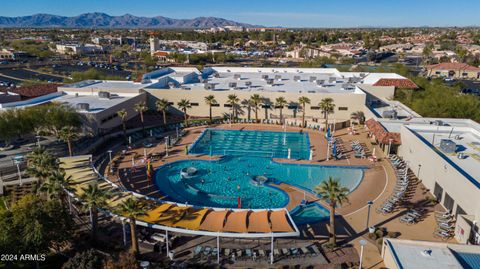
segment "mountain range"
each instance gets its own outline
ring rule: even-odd
[[[71,17],[47,14],[37,14],[28,16],[10,17],[4,17],[0,16],[0,27],[23,28],[21,27],[44,28],[205,28],[231,26],[242,26],[247,28],[256,27],[259,25],[254,25],[242,23],[215,17],[199,17],[191,19],[175,19],[161,16],[151,17],[141,17],[128,14],[117,16],[111,16],[107,14],[95,12],[97,13],[87,13]]]

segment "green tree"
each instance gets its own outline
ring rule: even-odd
[[[191,108],[191,104],[189,100],[183,99],[181,99],[180,102],[177,103],[178,107],[183,111],[184,115],[184,121],[185,127],[188,127],[188,118],[187,109]]]
[[[39,179],[42,184],[48,176],[49,177],[52,173],[58,169],[58,165],[55,158],[43,147],[38,147],[33,149],[31,153],[27,154],[26,158],[27,160],[27,165],[26,172],[30,175]]]
[[[62,128],[59,133],[59,138],[63,141],[67,143],[69,154],[69,156],[73,156],[72,142],[78,139],[78,131],[76,127],[72,126],[66,126]]]
[[[118,118],[119,116],[121,120],[123,133],[125,144],[128,144],[128,142],[126,130],[126,121],[128,113],[125,109],[123,109],[117,112]]]
[[[60,170],[54,170],[51,174],[42,185],[39,190],[47,194],[46,195],[48,200],[57,200],[63,203],[63,198],[65,195],[65,191],[71,191],[74,189],[70,186],[71,184],[71,176],[66,177],[66,173]]]
[[[280,113],[280,122],[283,123],[284,123],[283,117],[283,113],[282,112],[284,108],[288,103],[284,97],[277,97],[275,101],[275,107],[279,109]]]
[[[357,112],[352,112],[350,116],[352,120],[354,120],[359,124],[364,124],[365,120],[365,115],[363,111],[355,111]]]
[[[134,255],[138,254],[139,252],[138,239],[136,229],[136,219],[147,214],[146,207],[144,203],[137,199],[129,198],[120,204],[118,210],[121,214],[129,219],[131,234],[132,247],[131,250]]]
[[[304,129],[306,125],[305,121],[305,118],[306,104],[310,104],[311,101],[310,100],[308,97],[302,96],[303,97],[299,97],[298,102],[301,105],[302,109],[302,126]]]
[[[214,95],[209,95],[204,97],[205,102],[209,107],[209,121],[211,125],[213,121],[212,116],[212,106],[217,104],[217,102]]]
[[[89,249],[84,251],[78,252],[63,265],[61,269],[90,269],[103,268],[102,266],[105,259],[105,256],[96,250],[94,249]]]
[[[325,121],[325,132],[327,131],[328,127],[328,115],[334,112],[335,105],[333,102],[335,101],[331,98],[323,98],[319,104],[318,105],[320,109],[324,115]]]
[[[166,125],[167,123],[166,111],[167,111],[170,105],[170,103],[165,99],[161,99],[156,101],[156,107],[157,111],[162,112],[163,116],[163,124]]]
[[[341,205],[345,202],[348,202],[348,198],[349,188],[344,187],[340,184],[339,180],[329,177],[329,179],[314,187],[314,191],[317,195],[329,205],[330,214],[329,237],[329,243],[334,246],[336,245],[335,220],[335,212],[337,205]]]
[[[107,201],[111,196],[109,192],[99,187],[98,183],[88,185],[86,188],[82,188],[83,194],[81,195],[81,199],[84,203],[84,207],[89,211],[92,228],[91,232],[92,234],[92,239],[95,240],[96,238],[98,218],[98,209],[107,206]]]
[[[231,113],[230,120],[232,121],[237,117],[236,112],[237,107],[240,100],[236,94],[231,94],[227,96],[227,102],[231,107]]]
[[[145,113],[148,109],[145,102],[139,102],[134,105],[135,112],[136,111],[140,114],[140,118],[142,126],[142,133],[145,135],[144,115],[144,111]]]
[[[254,109],[255,115],[255,122],[257,123],[259,122],[258,117],[258,111],[259,107],[262,102],[263,98],[258,94],[253,94],[250,98],[251,107]]]

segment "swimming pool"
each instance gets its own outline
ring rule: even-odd
[[[278,163],[269,158],[246,156],[225,156],[215,161],[193,160],[183,160],[164,165],[158,168],[155,173],[155,183],[160,191],[167,196],[167,200],[201,206],[229,208],[237,208],[239,196],[241,201],[241,207],[254,209],[265,208],[279,208],[284,207],[289,203],[288,195],[283,191],[270,184],[275,183],[287,183],[312,193],[315,186],[331,177],[339,179],[344,186],[351,190],[355,189],[363,178],[363,169],[356,167],[337,167]],[[192,166],[197,170],[195,174],[183,179],[179,171]],[[269,181],[264,185],[258,185],[253,179],[258,176],[266,176]]]
[[[298,225],[306,224],[310,224],[325,220],[329,218],[329,211],[318,204],[314,203],[309,205],[303,206],[298,206],[293,209],[290,214],[294,222]]]
[[[308,133],[292,132],[253,131],[247,130],[227,130],[206,128],[195,143],[190,147],[189,152],[193,154],[220,155],[255,156],[259,157],[280,158],[288,158],[288,148],[291,152],[289,156],[293,159],[308,159],[310,154],[310,145]]]

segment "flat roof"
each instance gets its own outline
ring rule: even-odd
[[[85,103],[89,105],[89,110],[80,111],[83,113],[97,113],[109,108],[117,105],[128,100],[133,97],[113,95],[108,99],[104,98],[100,98],[94,95],[79,95],[79,96],[67,94],[64,94],[49,101],[52,101],[64,104],[69,105],[75,108],[78,104]]]
[[[453,121],[456,125],[447,123],[449,121],[442,121],[441,125],[440,125],[434,121],[432,124],[417,124],[413,123],[403,125],[410,130],[436,151],[441,157],[445,159],[476,186],[480,189],[480,124],[469,121]],[[450,140],[456,144],[456,148],[454,153],[443,152],[440,146],[443,139]],[[457,157],[459,153],[463,153],[466,157],[462,158]]]
[[[151,84],[144,84],[136,82],[130,81],[103,80],[88,80],[59,87],[59,91],[72,91],[77,90],[99,92],[97,91],[118,92],[138,92],[142,89],[146,87]]]
[[[385,244],[391,251],[395,262],[399,268],[417,269],[456,268],[480,268],[480,246],[452,244],[445,243],[421,241],[394,239],[385,239]]]

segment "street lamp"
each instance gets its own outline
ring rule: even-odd
[[[389,157],[391,153],[391,148],[393,140],[393,139],[390,138],[389,140],[389,144],[387,157]]]
[[[367,202],[368,210],[366,224],[366,229],[370,228],[369,227],[369,222],[371,207],[373,205],[373,201],[369,201]]]
[[[109,150],[107,151],[109,155],[109,162],[112,162],[112,150]]]
[[[362,239],[362,240],[359,241],[360,247],[361,247],[360,254],[360,258],[359,269],[363,268],[362,267],[363,255],[364,247],[367,243],[367,241]]]
[[[40,140],[41,136],[37,135],[35,137],[37,141],[37,147],[38,147],[42,146],[40,144]]]
[[[421,164],[418,164],[418,169],[417,176],[420,180],[420,170],[422,166]]]
[[[23,184],[22,179],[20,167],[20,164],[23,163],[23,159],[24,157],[20,155],[16,155],[18,156],[13,157],[13,162],[16,166],[17,167],[17,171],[18,175],[19,183],[21,185]]]

